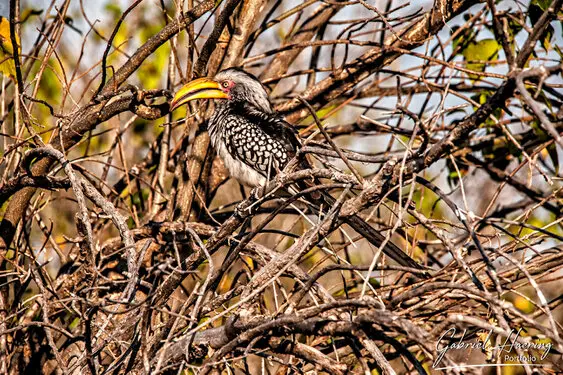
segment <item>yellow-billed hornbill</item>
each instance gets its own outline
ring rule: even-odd
[[[266,184],[268,176],[272,177],[285,167],[301,146],[296,129],[274,112],[266,90],[256,77],[238,68],[230,68],[219,72],[213,79],[200,78],[190,82],[181,88],[175,95],[171,104],[171,111],[194,99],[217,99],[215,109],[208,123],[208,130],[212,144],[232,176],[245,185],[254,187]],[[374,245],[379,247],[385,238],[358,215],[345,218],[345,222]],[[414,268],[422,267],[395,245],[389,241],[383,249],[384,253],[402,266]],[[323,202],[330,205],[334,204],[334,198],[323,194]]]

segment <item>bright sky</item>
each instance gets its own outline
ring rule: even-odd
[[[0,16],[2,16],[8,18],[9,16],[9,0],[0,0]]]

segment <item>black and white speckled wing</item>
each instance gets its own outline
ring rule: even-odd
[[[240,112],[253,123],[258,124],[264,132],[275,139],[282,144],[290,156],[293,157],[301,145],[297,131],[293,126],[285,121],[282,117],[275,114],[271,114],[260,111],[248,105],[244,105]]]
[[[270,172],[270,176],[275,175],[277,170],[281,170],[286,165],[290,158],[288,151],[281,140],[273,137],[265,132],[261,127],[246,117],[246,116],[233,113],[226,117],[226,121],[228,125],[224,128],[224,141],[228,151],[235,158],[241,161],[261,174],[265,176]]]
[[[272,113],[265,113],[244,103],[224,102],[218,105],[208,124],[208,129],[214,147],[223,160],[231,175],[241,182],[249,186],[256,186],[264,184],[266,180],[273,177],[286,166],[290,159],[294,156],[300,145],[297,134],[293,127],[286,122],[280,117]]]

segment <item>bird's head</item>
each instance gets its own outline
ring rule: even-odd
[[[253,106],[257,109],[264,112],[269,113],[273,112],[267,91],[257,78],[251,74],[237,68],[229,68],[216,74],[214,78],[201,78],[193,80],[182,87],[175,95],[171,103],[171,111],[188,102],[197,99],[211,99],[224,100],[233,103],[242,103]]]

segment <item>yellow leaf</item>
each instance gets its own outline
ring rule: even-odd
[[[528,299],[524,298],[523,296],[517,295],[514,299],[513,303],[514,307],[515,307],[522,312],[528,314],[534,311],[535,307],[533,303]]]
[[[10,27],[9,20],[5,18],[0,16],[0,73],[9,76],[15,77],[16,72],[13,57],[13,45],[11,39]],[[19,46],[20,42],[19,36],[16,35],[16,40]],[[18,50],[22,50],[19,47]]]

